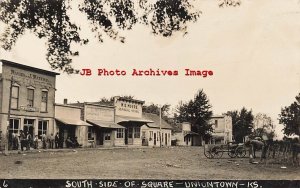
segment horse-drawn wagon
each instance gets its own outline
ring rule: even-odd
[[[230,142],[226,144],[205,144],[204,149],[204,155],[208,158],[221,158],[223,155],[223,153],[227,153],[229,157],[233,158],[238,157],[245,157],[246,155],[246,148],[243,144],[239,144]]]

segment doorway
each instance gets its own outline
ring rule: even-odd
[[[168,144],[168,136],[166,132],[165,134],[165,146],[169,145]]]
[[[156,133],[154,133],[154,146],[156,146],[156,140],[157,142],[156,138],[157,139],[156,137]]]
[[[24,125],[23,130],[26,135],[27,133],[31,135],[31,138],[35,137],[34,136],[34,120],[32,119],[24,119]]]

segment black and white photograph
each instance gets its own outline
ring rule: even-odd
[[[237,188],[300,187],[300,16],[300,0],[0,0],[0,188],[47,187],[85,188],[100,187],[132,187],[155,188],[183,187],[190,188]]]

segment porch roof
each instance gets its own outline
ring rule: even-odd
[[[191,135],[200,135],[198,133],[191,131],[184,131],[184,136]]]
[[[147,123],[153,123],[153,121],[148,119],[141,118],[135,117],[120,116],[116,116],[116,121],[117,123],[124,122],[132,122]]]
[[[80,120],[71,119],[61,118],[55,118],[56,120],[66,125],[82,126],[92,126],[92,125],[84,121]]]
[[[97,120],[87,120],[87,122],[91,123],[93,125],[98,126],[102,128],[106,128],[115,129],[120,128],[124,129],[126,128],[118,124],[112,122],[108,122]]]

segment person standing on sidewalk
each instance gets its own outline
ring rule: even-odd
[[[23,149],[26,145],[26,138],[24,133],[23,130],[20,130],[20,137],[21,151],[23,151]]]
[[[27,140],[26,146],[26,150],[30,150],[31,145],[32,141],[32,138],[31,133],[30,135],[27,131],[26,141]]]
[[[34,149],[38,149],[38,135],[35,135],[34,142]]]
[[[60,136],[59,138],[59,133],[57,132],[55,136],[55,148],[58,149],[59,147],[59,142]]]
[[[52,132],[49,139],[50,146],[49,147],[50,149],[54,149],[54,148],[55,137]]]
[[[43,149],[46,149],[46,145],[47,139],[46,134],[42,134],[42,138],[40,139],[42,139]]]

